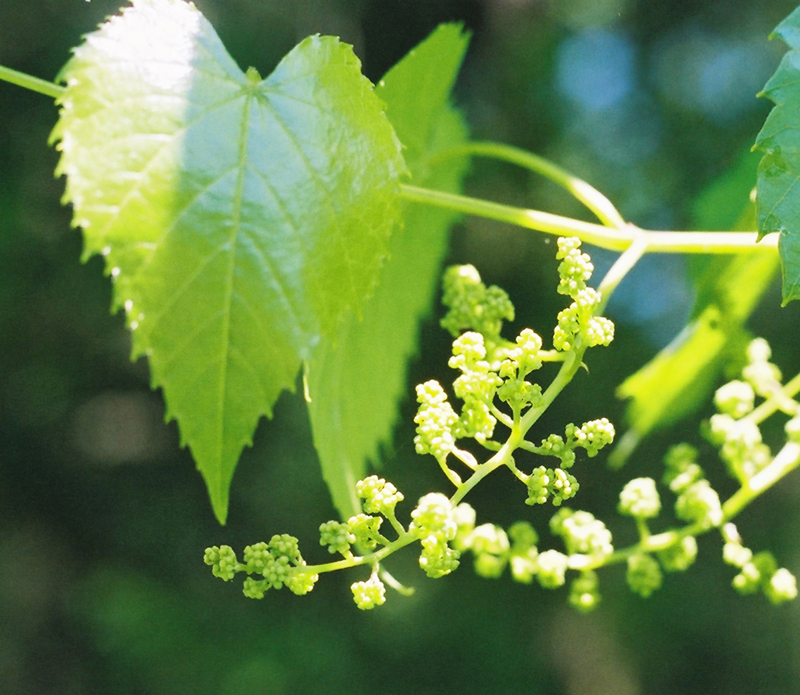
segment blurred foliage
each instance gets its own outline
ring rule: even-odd
[[[728,586],[733,573],[719,561],[720,540],[703,537],[697,565],[645,601],[627,592],[621,572],[602,575],[603,604],[589,617],[573,614],[561,593],[474,578],[469,567],[436,582],[426,580],[409,555],[389,566],[402,581],[418,586],[412,599],[390,594],[387,605],[367,616],[354,608],[347,585],[363,576],[327,576],[308,598],[276,595],[255,604],[211,577],[201,558],[209,544],[243,545],[284,530],[299,536],[311,560],[318,524],[335,515],[320,474],[301,396],[282,396],[271,422],[263,422],[234,479],[228,526],[217,526],[190,456],[178,448],[174,427],[163,425],[159,395],[149,393],[147,364],[128,360],[130,345],[121,317],[109,315],[110,289],[97,260],[80,266],[80,238],[59,202],[64,184],[52,178],[57,155],[45,145],[57,111],[47,98],[0,83],[0,624],[0,678],[4,693],[238,694],[261,693],[481,693],[769,695],[798,692],[800,669],[799,606],[772,607],[757,598],[742,599]],[[610,196],[632,222],[651,228],[685,228],[697,196],[750,146],[770,106],[754,98],[785,49],[766,36],[794,7],[792,0],[570,0],[197,0],[236,59],[266,74],[297,41],[311,33],[336,34],[354,46],[373,82],[441,21],[460,20],[475,34],[456,93],[476,138],[498,139],[534,150],[568,167]],[[620,423],[623,405],[614,398],[614,387],[678,333],[694,300],[682,259],[653,257],[627,278],[609,308],[619,327],[616,343],[589,364],[541,425],[558,429],[566,421],[606,416]],[[469,218],[454,231],[449,261],[474,263],[487,281],[507,288],[519,310],[518,323],[548,333],[561,303],[555,292],[554,246],[548,238]],[[0,64],[52,79],[82,35],[119,7],[116,0],[1,0],[0,5]],[[752,548],[769,545],[792,572],[800,571],[800,493],[796,473],[743,514],[739,526]],[[606,520],[621,542],[632,529],[614,522],[615,495],[630,475],[658,475],[666,443],[683,437],[699,445],[696,422],[681,423],[643,445],[622,475],[602,469],[602,456],[582,478],[580,505]],[[474,194],[578,216],[584,213],[556,189],[508,166],[476,161],[468,188]],[[439,470],[414,452],[411,397],[382,470],[410,499],[445,485]],[[800,369],[796,306],[781,310],[775,287],[748,327],[771,340],[775,361],[790,375]],[[480,518],[507,525],[524,514],[543,531],[549,514],[509,501],[510,482],[500,473],[471,496]],[[448,338],[432,318],[422,329],[422,351],[410,370],[409,395],[415,382],[447,376]],[[594,257],[601,270],[613,257],[598,252]],[[737,211],[743,200],[718,200]]]

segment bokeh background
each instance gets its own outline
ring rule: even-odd
[[[12,694],[224,695],[334,693],[625,695],[768,695],[800,693],[800,603],[774,608],[762,597],[739,598],[729,586],[733,570],[722,564],[719,538],[702,537],[697,564],[645,601],[626,590],[622,567],[601,572],[602,605],[587,617],[566,607],[566,592],[475,578],[468,562],[447,579],[426,580],[410,552],[389,565],[397,577],[418,588],[411,599],[392,594],[383,608],[363,614],[351,602],[349,584],[364,577],[357,571],[325,576],[306,598],[276,591],[260,602],[244,599],[238,586],[213,579],[201,560],[206,545],[227,543],[239,548],[283,531],[298,535],[309,559],[324,557],[315,547],[318,523],[336,516],[320,477],[302,397],[286,394],[270,422],[263,421],[234,478],[228,526],[218,527],[190,455],[179,448],[175,424],[164,424],[160,395],[149,391],[147,363],[128,361],[130,344],[121,317],[109,314],[110,287],[98,258],[81,265],[81,239],[59,201],[64,182],[52,177],[57,157],[46,141],[58,115],[51,99],[0,83],[0,692]],[[455,94],[476,138],[506,141],[550,157],[604,191],[629,220],[648,228],[687,229],[702,220],[732,219],[742,207],[758,159],[747,153],[770,107],[756,96],[786,48],[766,36],[795,6],[790,0],[196,0],[242,67],[254,65],[265,75],[296,42],[310,33],[334,34],[353,44],[373,82],[441,21],[461,20],[474,35]],[[619,333],[613,346],[589,356],[590,374],[581,374],[542,424],[542,437],[571,421],[607,416],[621,426],[624,408],[614,388],[677,334],[694,301],[684,258],[648,257],[622,285],[609,308]],[[472,218],[454,228],[449,262],[474,262],[487,281],[507,287],[518,309],[518,322],[548,335],[563,300],[555,294],[554,244],[543,236]],[[51,80],[81,37],[118,8],[118,0],[0,0],[0,63]],[[629,477],[661,474],[661,457],[669,442],[682,438],[703,446],[697,432],[700,415],[650,439],[621,472],[607,472],[602,456],[580,466],[580,505],[608,521],[620,545],[632,540],[632,527],[614,519],[615,496]],[[737,520],[748,546],[773,549],[782,564],[800,574],[800,478],[794,473]],[[553,186],[505,165],[476,161],[467,187],[473,195],[579,216],[586,214]],[[382,470],[412,500],[429,490],[447,490],[434,462],[413,454],[413,403],[406,401]],[[771,341],[776,360],[790,376],[800,368],[798,307],[779,308],[779,288],[773,287],[749,327]],[[522,516],[534,522],[548,545],[547,510],[524,508],[520,486],[500,472],[470,498],[482,519],[507,525]],[[433,315],[421,328],[421,351],[410,366],[409,385],[430,378],[447,379],[448,340]],[[740,172],[709,206],[697,202],[708,185],[734,166]],[[725,491],[724,475],[704,446],[709,476]],[[597,250],[596,265],[607,268],[614,256]]]

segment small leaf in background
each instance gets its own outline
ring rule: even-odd
[[[381,281],[361,317],[348,316],[334,340],[322,340],[307,364],[307,381],[310,398],[309,408],[315,443],[325,478],[339,512],[344,519],[360,510],[354,491],[355,482],[366,474],[368,460],[377,463],[380,446],[390,441],[400,401],[406,394],[406,364],[416,348],[420,318],[430,311],[448,239],[448,231],[457,216],[447,210],[410,204],[404,206],[403,227],[395,230],[390,241],[389,257],[381,272]],[[467,164],[463,158],[444,159],[433,167],[429,160],[435,154],[466,140],[466,128],[459,114],[449,103],[450,93],[469,41],[459,25],[442,25],[387,73],[375,91],[387,103],[387,114],[405,148],[404,152],[414,184],[450,192],[459,192]]]
[[[791,48],[783,58],[777,70],[767,83],[762,93],[775,104],[753,146],[764,153],[758,169],[757,201],[759,238],[774,231],[779,233],[779,248],[782,270],[782,290],[783,304],[800,297],[800,78],[800,77],[800,7],[777,27],[773,35],[779,37]]]
[[[148,356],[154,387],[163,387],[169,418],[175,418],[207,484],[215,515],[224,524],[231,479],[243,446],[248,445],[261,415],[269,415],[281,390],[293,387],[298,367],[322,336],[333,336],[346,309],[359,308],[374,287],[391,231],[399,219],[398,178],[405,170],[398,140],[350,47],[331,37],[309,37],[290,52],[264,81],[253,68],[243,74],[201,13],[183,0],[134,0],[132,6],[88,36],[61,73],[67,87],[60,100],[61,116],[53,135],[62,154],[58,172],[68,175],[65,200],[73,204],[75,224],[84,229],[85,256],[101,253],[114,282],[114,307],[124,307],[133,335],[133,356]]]
[[[616,394],[621,398],[630,399],[624,416],[629,427],[609,457],[609,465],[616,468],[623,465],[641,440],[654,431],[667,427],[699,410],[713,391],[725,366],[742,352],[750,337],[744,326],[777,272],[778,260],[771,248],[760,252],[730,256],[720,255],[690,257],[689,262],[690,276],[694,283],[696,297],[690,322],[678,336],[649,362],[620,385]],[[708,186],[698,197],[693,205],[692,228],[712,230],[746,230],[755,228],[755,213],[753,203],[746,203],[754,181],[757,158],[747,151],[736,165]]]

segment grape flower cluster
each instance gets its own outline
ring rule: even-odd
[[[715,528],[723,535],[723,560],[738,571],[731,584],[743,595],[760,591],[776,605],[797,596],[796,578],[768,552],[754,553],[744,545],[731,518],[764,488],[761,482],[785,456],[784,470],[800,464],[800,408],[783,385],[780,371],[771,361],[769,346],[760,338],[750,343],[741,377],[720,387],[713,398],[717,410],[703,430],[741,490],[723,504],[698,461],[699,449],[682,442],[666,452],[661,483],[674,498],[672,513],[682,526],[657,533],[650,530],[664,510],[658,482],[649,476],[631,479],[621,490],[616,511],[634,521],[639,540],[628,548],[617,550],[606,524],[589,512],[564,506],[581,488],[573,472],[581,449],[590,460],[615,440],[615,428],[605,417],[565,426],[563,434],[551,434],[535,444],[525,436],[580,367],[587,349],[612,342],[615,326],[599,313],[602,295],[587,285],[594,267],[575,237],[558,239],[559,292],[572,301],[558,316],[550,351],[532,328],[523,329],[511,342],[502,337],[503,322],[515,319],[514,307],[503,289],[485,286],[473,265],[452,267],[445,271],[443,301],[449,309],[441,323],[454,337],[449,365],[457,373],[451,388],[460,405],[454,407],[441,383],[431,380],[417,386],[415,452],[433,456],[456,491],[452,496],[436,491],[421,496],[404,526],[396,510],[405,497],[392,483],[372,474],[355,484],[362,510],[345,521],[331,520],[319,525],[319,544],[338,559],[320,565],[306,565],[294,537],[283,534],[245,548],[242,563],[228,545],[207,548],[204,559],[214,575],[228,582],[239,572],[247,573],[242,592],[250,598],[262,598],[268,590],[286,587],[298,595],[310,592],[322,572],[365,565],[369,577],[350,585],[357,608],[367,611],[386,602],[386,583],[403,593],[409,593],[385,568],[386,557],[406,546],[419,543],[419,566],[430,578],[441,578],[456,570],[468,555],[478,576],[496,580],[508,570],[512,580],[553,590],[568,585],[569,604],[585,613],[600,603],[598,569],[611,564],[626,563],[626,584],[638,595],[646,599],[661,587],[664,573],[686,571],[699,554],[696,536]],[[475,509],[461,500],[485,476],[503,466],[526,486],[527,506],[553,505],[548,529],[561,548],[540,548],[540,536],[530,522],[522,519],[506,529],[491,523],[477,523]],[[759,423],[774,411],[787,412],[787,448],[775,457],[761,435]],[[548,364],[559,365],[559,373],[546,388],[531,376]],[[489,452],[482,463],[475,451]]]

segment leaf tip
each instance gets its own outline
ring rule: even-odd
[[[229,495],[227,490],[220,490],[214,491],[209,486],[209,494],[211,501],[213,511],[218,523],[222,526],[226,525],[229,502]]]

